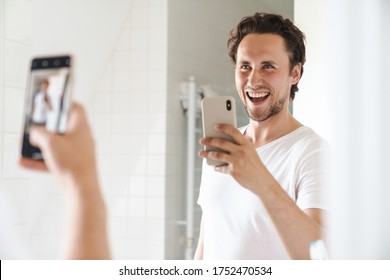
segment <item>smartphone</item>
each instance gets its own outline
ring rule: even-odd
[[[222,96],[218,97],[207,97],[203,99],[201,103],[202,111],[203,137],[214,137],[226,139],[230,141],[234,142],[231,137],[223,133],[219,132],[215,130],[215,124],[229,124],[235,127],[237,126],[236,115],[236,110],[235,99],[231,96]],[[225,164],[223,163],[224,162],[207,159],[207,163],[212,166]],[[205,147],[206,150],[220,150],[218,149],[209,147]]]
[[[51,132],[62,134],[66,132],[67,121],[70,104],[71,70],[72,59],[70,55],[60,55],[62,56],[34,57],[31,61],[30,69],[28,75],[26,90],[24,114],[23,141],[21,151],[21,156],[27,158],[38,160],[43,160],[42,154],[39,148],[30,144],[30,129],[32,125],[39,126],[44,126]]]

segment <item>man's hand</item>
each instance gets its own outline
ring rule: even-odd
[[[30,139],[32,143],[40,148],[44,157],[44,162],[25,158],[20,158],[20,165],[29,169],[42,170],[48,170],[61,180],[64,179],[73,179],[92,175],[96,177],[96,170],[95,147],[91,132],[87,120],[84,110],[79,104],[73,104],[69,115],[68,130],[66,134],[62,135],[57,134],[47,131],[45,127],[40,126],[31,128]]]
[[[216,125],[215,129],[232,137],[235,143],[229,141],[221,138],[201,138],[199,142],[203,145],[224,150],[222,151],[209,151],[203,150],[199,151],[199,156],[208,159],[221,161],[227,164],[225,164],[216,166],[214,170],[231,175],[241,186],[245,187],[254,192],[259,184],[259,181],[263,179],[268,172],[258,155],[254,146],[244,135],[242,135],[238,129],[230,125],[220,124],[222,125]]]

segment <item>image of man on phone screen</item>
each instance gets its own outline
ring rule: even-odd
[[[43,79],[40,84],[40,90],[34,95],[33,102],[33,107],[31,115],[32,120],[33,124],[40,125],[45,125],[47,120],[47,116],[48,112],[52,110],[53,106],[52,105],[51,99],[48,92],[49,82],[47,79]]]

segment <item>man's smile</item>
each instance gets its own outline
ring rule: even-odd
[[[252,91],[254,90],[248,90],[246,91],[246,95],[252,103],[257,104],[263,103],[270,95],[270,91],[267,89],[264,89],[260,90]]]

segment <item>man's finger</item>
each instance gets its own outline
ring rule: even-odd
[[[72,131],[77,131],[80,129],[85,129],[90,126],[88,126],[87,118],[86,113],[83,107],[78,103],[74,102],[72,105],[69,113],[68,128],[69,133],[72,133]]]
[[[46,141],[48,141],[48,136],[49,138],[51,133],[47,131],[45,127],[41,126],[35,126],[30,128],[30,143],[35,146],[41,147],[44,146]]]
[[[235,143],[239,144],[240,145],[245,144],[245,143],[247,140],[238,129],[231,125],[225,124],[217,124],[215,127],[216,130],[220,132],[224,133],[232,137]]]

